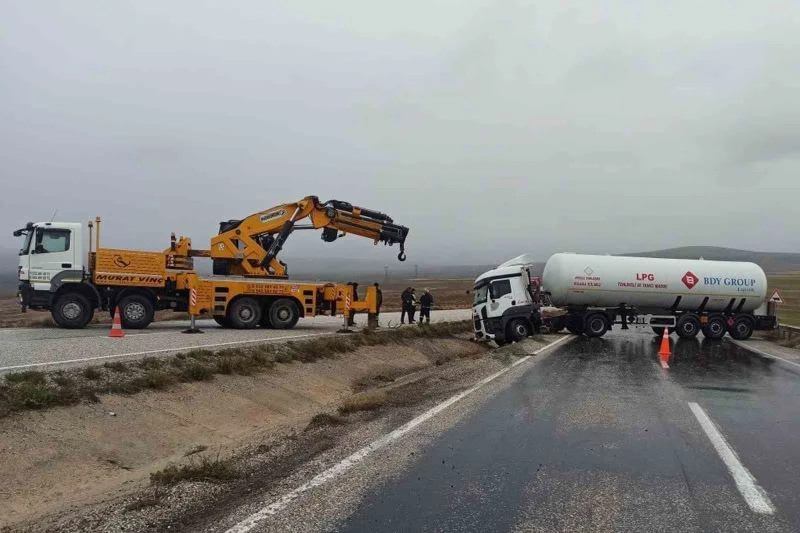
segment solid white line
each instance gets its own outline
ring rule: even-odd
[[[743,465],[735,452],[702,408],[696,402],[689,402],[689,406],[719,455],[731,474],[739,491],[753,512],[764,514],[774,514],[775,508],[763,488],[758,485],[757,481]]]
[[[731,339],[729,339],[729,343],[730,342],[745,349],[753,352],[768,358],[776,359],[788,364],[800,367],[800,364],[766,352],[751,346],[743,342]]]
[[[396,441],[415,428],[444,410],[520,364],[530,360],[533,355],[537,355],[565,341],[578,338],[574,336],[567,336],[553,342],[529,355],[515,361],[509,366],[483,379],[469,389],[451,397],[391,432],[381,437],[347,457],[302,485],[287,493],[279,499],[246,518],[225,532],[228,533],[247,533],[262,521],[284,509],[304,493],[329,481],[342,474],[360,462],[373,452],[382,448]]]
[[[0,371],[14,370],[21,369],[64,364],[68,364],[85,362],[115,358],[130,357],[195,349],[212,348],[241,344],[256,343],[264,343],[272,341],[289,340],[330,335],[334,335],[334,332],[319,333],[289,336],[273,337],[239,341],[235,341],[200,345],[179,347],[109,355],[56,361],[31,363],[29,364],[0,367]]]

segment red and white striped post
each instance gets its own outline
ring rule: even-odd
[[[197,304],[197,292],[195,288],[190,288],[189,300],[190,328],[184,331],[184,333],[203,333],[196,325],[195,308]]]

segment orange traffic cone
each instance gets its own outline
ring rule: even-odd
[[[669,337],[668,328],[664,327],[659,353],[660,362],[663,367],[666,367],[668,361],[672,354],[671,353]]]
[[[109,337],[116,338],[121,338],[125,336],[121,323],[121,316],[119,307],[118,306],[115,308],[115,312]]]

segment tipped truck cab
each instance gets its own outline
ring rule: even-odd
[[[528,256],[520,256],[480,275],[474,282],[472,311],[475,335],[478,340],[494,340],[499,346],[514,341],[518,341],[538,331],[541,325],[540,311],[541,303],[538,298],[539,279],[531,275],[531,265]]]

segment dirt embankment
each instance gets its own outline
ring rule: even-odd
[[[303,431],[309,427],[340,428],[396,406],[409,405],[455,387],[451,379],[431,378],[445,369],[462,368],[481,376],[503,364],[485,357],[486,347],[458,337],[402,339],[307,363],[276,364],[264,372],[248,376],[218,375],[211,381],[183,383],[168,391],[146,391],[133,395],[101,395],[98,402],[13,414],[0,422],[0,526],[38,530],[93,530],[100,524],[83,522],[81,515],[104,507],[99,516],[127,519],[143,508],[157,508],[173,481],[194,479],[193,467],[205,465],[196,479],[218,481],[237,476],[229,463],[221,460],[246,450],[262,452],[288,446],[310,456],[330,446],[336,432],[303,444]]]

